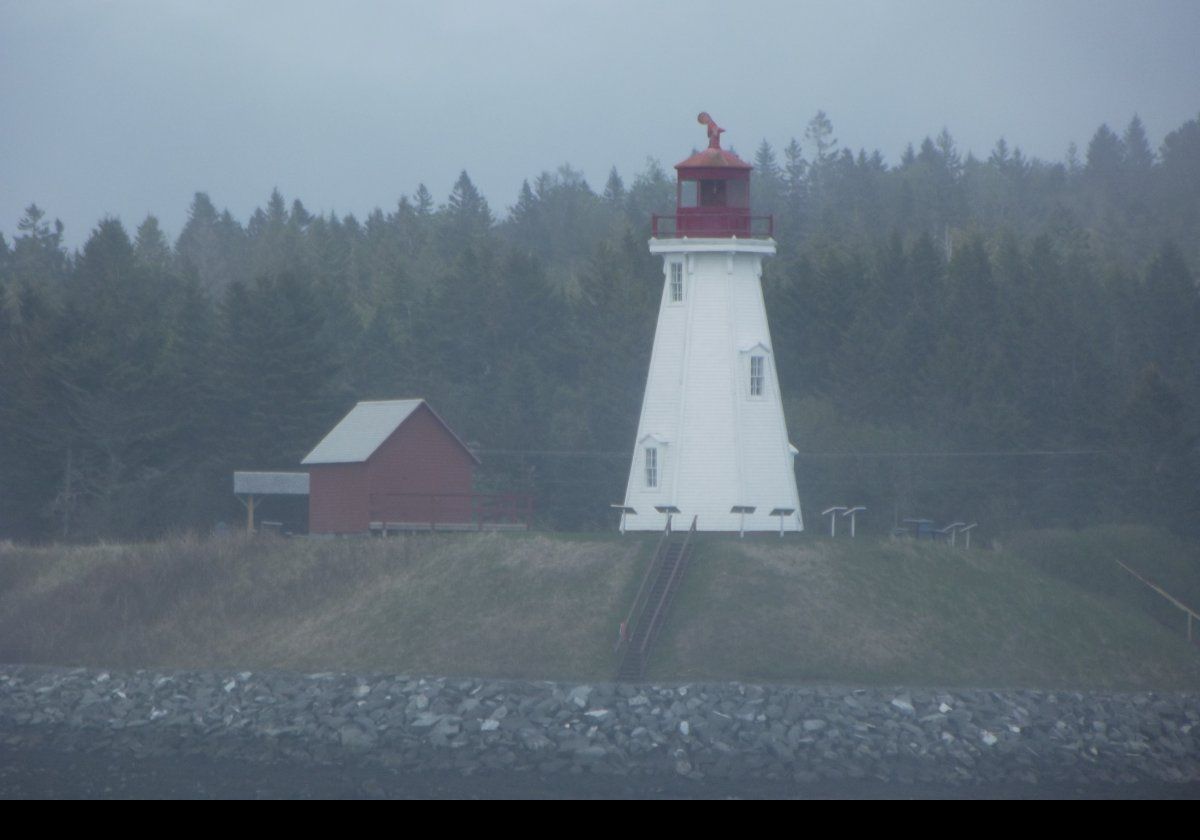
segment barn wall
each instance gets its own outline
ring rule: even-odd
[[[366,464],[354,464],[310,465],[309,528],[310,533],[358,533],[367,531],[369,527],[368,483]]]
[[[380,446],[367,462],[369,493],[370,521],[411,522],[471,522],[471,501],[474,461],[457,440],[436,418],[426,405],[422,405]]]

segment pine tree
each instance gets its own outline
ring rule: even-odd
[[[1154,155],[1146,135],[1144,125],[1136,114],[1131,120],[1125,131],[1123,139],[1124,155],[1124,163],[1127,170],[1143,175],[1148,174],[1155,161]]]
[[[782,172],[776,158],[774,150],[765,138],[756,151],[752,176],[751,194],[755,213],[776,215],[781,212],[786,188]]]
[[[486,232],[493,224],[493,217],[486,201],[474,185],[467,173],[463,171],[456,182],[447,203],[447,217],[451,225],[457,232],[468,235],[476,235]]]
[[[1088,145],[1085,172],[1092,178],[1107,181],[1113,179],[1122,169],[1126,154],[1124,145],[1120,138],[1106,124],[1099,127]]]
[[[162,275],[169,273],[172,269],[173,254],[155,216],[149,214],[137,230],[134,249],[137,261],[145,269],[155,274]]]
[[[825,112],[819,110],[810,121],[805,131],[805,139],[814,147],[814,166],[819,168],[825,165],[832,157],[836,150],[838,141],[833,136],[833,126]]]
[[[615,166],[610,171],[605,186],[603,197],[606,203],[615,206],[620,206],[624,200],[626,193],[624,184]]]
[[[415,194],[416,210],[419,215],[424,216],[428,216],[433,212],[434,202],[432,195],[424,183],[420,183]]]
[[[516,204],[510,208],[507,225],[512,231],[513,241],[526,248],[536,246],[542,234],[541,204],[530,186],[529,181],[524,180]]]
[[[175,244],[175,251],[183,272],[192,274],[199,280],[203,288],[213,294],[218,294],[233,282],[244,279],[246,272],[242,262],[244,247],[244,232],[228,212],[218,213],[206,193],[197,192],[188,213],[188,219]]]
[[[9,259],[9,263],[12,281],[18,285],[35,284],[53,288],[63,281],[69,268],[69,260],[62,244],[64,226],[57,218],[52,224],[46,221],[45,212],[35,204],[31,204],[18,224],[18,231]]]

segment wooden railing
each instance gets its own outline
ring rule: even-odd
[[[698,517],[694,516],[691,526],[686,536],[678,557],[671,570],[670,576],[662,595],[650,619],[647,631],[644,635],[638,653],[643,657],[661,628],[676,589],[680,582],[689,558],[688,553],[692,539],[696,532],[697,521]]]
[[[1164,598],[1175,607],[1187,614],[1187,638],[1190,644],[1195,642],[1194,631],[1194,623],[1200,620],[1200,614],[1178,600],[1163,589],[1128,566],[1117,559],[1116,564],[1129,573],[1146,586]]]
[[[644,673],[646,656],[666,619],[671,603],[688,564],[692,540],[697,530],[697,518],[694,517],[690,528],[681,543],[672,533],[669,520],[645,574],[637,595],[626,619],[621,625],[616,651],[618,655],[617,679],[641,679]]]
[[[405,493],[373,493],[370,500],[371,521],[384,529],[423,526],[431,529],[461,527],[481,528],[491,525],[531,527],[534,509],[532,495],[512,493],[490,494],[463,493],[437,494]]]
[[[656,579],[666,554],[666,548],[669,544],[672,531],[671,519],[669,515],[666,525],[660,537],[653,555],[644,574],[636,596],[624,620],[620,625],[615,652],[620,656],[627,649],[633,634],[633,624],[640,616],[650,592],[653,580]]]

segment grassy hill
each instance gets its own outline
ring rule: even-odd
[[[798,550],[765,543],[712,542],[685,583],[679,601],[690,608],[674,612],[651,664],[651,674],[691,679],[725,676],[750,679],[885,683],[1009,686],[1169,687],[1200,686],[1200,650],[1189,649],[1183,634],[1163,626],[1139,608],[1141,585],[1127,578],[1119,597],[1072,584],[1011,551],[967,551],[931,543],[816,540]]]
[[[537,535],[417,535],[383,540],[185,539],[149,545],[0,550],[0,661],[135,667],[143,666],[323,670],[377,670],[407,673],[586,678],[608,673],[619,613],[633,594],[637,570],[654,549],[649,540],[561,540]]]
[[[226,667],[256,669],[355,670],[594,680],[611,678],[616,630],[653,548],[653,537],[446,534],[377,540],[185,539],[147,545],[31,548],[0,544],[0,661],[132,667]],[[1053,532],[1026,535],[996,552],[908,542],[705,538],[650,665],[648,677],[663,680],[727,679],[860,684],[1200,688],[1200,650],[1188,647],[1177,621],[1111,560],[1136,556],[1141,570],[1187,600],[1200,584],[1195,548],[1155,532],[1114,529],[1079,533]]]

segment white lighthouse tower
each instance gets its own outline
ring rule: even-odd
[[[628,530],[662,530],[669,512],[678,511],[678,525],[696,520],[698,531],[801,531],[803,526],[793,463],[796,450],[789,444],[761,284],[762,259],[776,254],[771,218],[750,216],[749,181],[751,166],[720,146],[721,129],[703,112],[698,120],[708,127],[709,147],[678,164],[676,215],[653,217],[650,251],[663,257],[663,290],[649,371],[625,497],[624,527]]]

